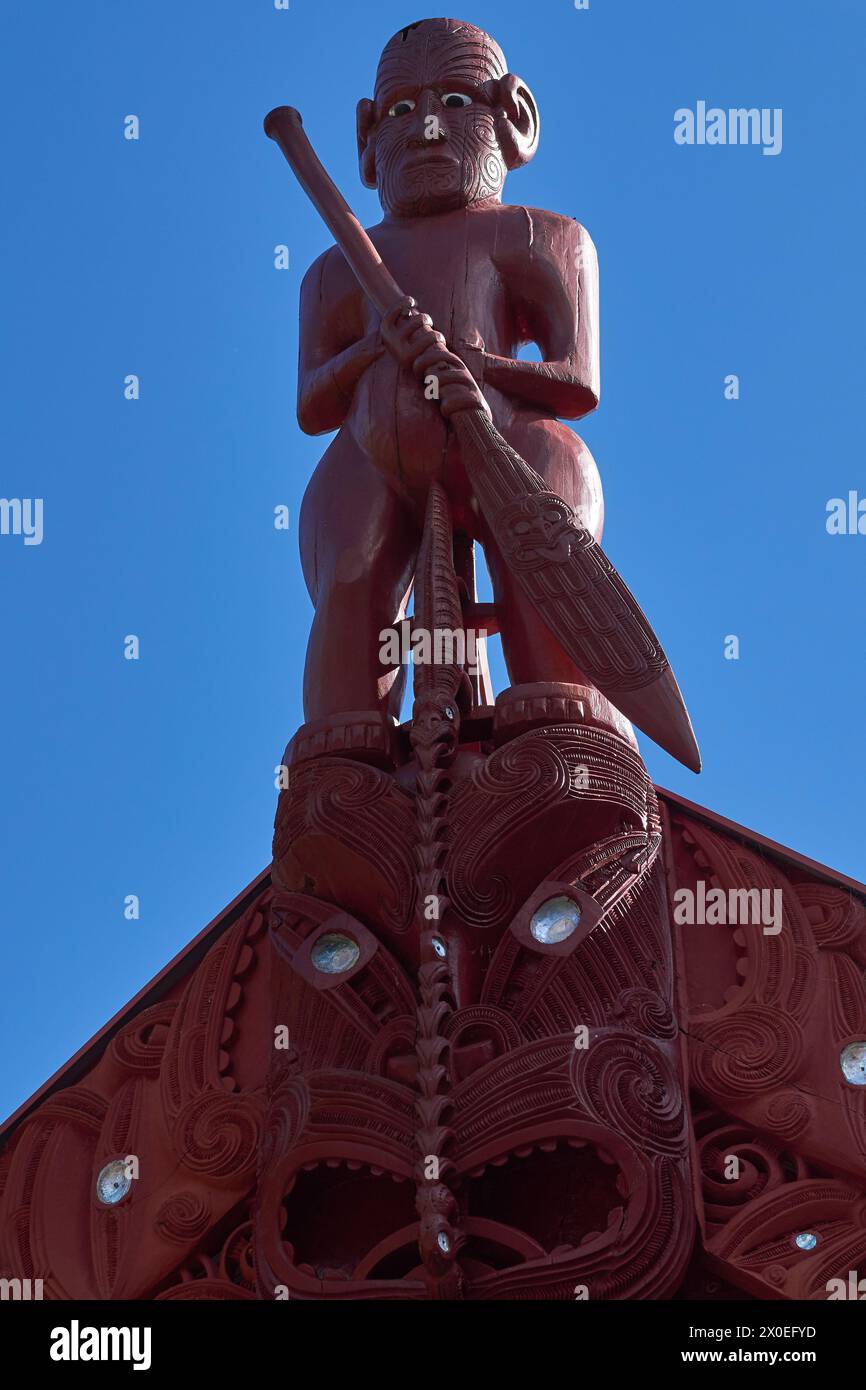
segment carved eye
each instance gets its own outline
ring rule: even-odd
[[[391,118],[407,114],[415,109],[416,101],[406,98],[394,103],[389,109],[388,114]]]
[[[468,106],[472,103],[471,97],[462,93],[449,93],[442,96],[442,104],[448,108],[456,109]]]

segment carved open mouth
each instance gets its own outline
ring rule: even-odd
[[[585,1138],[571,1135],[543,1137],[503,1152],[466,1170],[456,1187],[464,1239],[458,1260],[468,1282],[538,1261],[548,1268],[551,1261],[574,1257],[611,1237],[624,1221],[628,1181],[611,1155]],[[283,1252],[299,1274],[323,1283],[403,1280],[416,1285],[421,1279],[414,1181],[404,1176],[355,1159],[343,1160],[330,1156],[308,1162],[295,1175],[284,1196]]]
[[[625,1179],[611,1155],[586,1140],[569,1136],[548,1138],[520,1147],[473,1170],[465,1187],[469,1218],[466,1256],[492,1270],[571,1251],[593,1243],[614,1225],[618,1227],[624,1217]]]
[[[416,1223],[414,1182],[408,1178],[356,1160],[328,1158],[305,1164],[290,1185],[283,1203],[285,1219],[283,1234],[287,1254],[299,1272],[321,1280],[336,1280],[401,1277],[404,1271],[369,1274],[370,1261],[390,1235]],[[418,1264],[417,1249],[412,1264]]]

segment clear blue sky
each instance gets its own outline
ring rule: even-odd
[[[354,153],[354,103],[370,92],[380,44],[423,12],[386,0],[293,0],[285,13],[268,0],[94,0],[7,7],[2,84],[4,328],[2,496],[44,499],[44,543],[0,535],[5,673],[2,688],[0,1114],[8,1113],[84,1042],[268,862],[275,794],[272,770],[300,719],[301,671],[310,610],[297,559],[297,508],[322,444],[302,435],[293,420],[298,282],[328,237],[260,125],[268,108],[285,101],[299,107],[319,152],[365,222],[378,220],[376,197],[359,186]],[[826,501],[866,487],[863,411],[864,208],[862,86],[866,29],[862,0],[592,0],[586,12],[566,0],[476,2],[457,14],[489,29],[538,96],[543,132],[535,163],[509,179],[505,198],[574,215],[592,232],[601,261],[602,407],[580,427],[602,470],[608,510],[605,546],[651,618],[674,664],[702,746],[706,771],[696,779],[643,739],[643,754],[656,781],[855,877],[865,877],[863,709],[865,536],[827,536]],[[675,109],[708,105],[783,108],[783,151],[675,144]],[[273,530],[273,507],[291,507],[291,533]],[[141,400],[123,400],[126,374],[141,376]],[[273,269],[274,244],[290,246],[290,271]],[[141,660],[123,660],[123,637],[140,636]],[[141,920],[124,920],[125,895],[141,896]],[[725,635],[740,636],[741,660],[723,659]],[[141,117],[140,141],[122,138],[126,115]],[[739,374],[741,399],[725,401],[724,377]]]

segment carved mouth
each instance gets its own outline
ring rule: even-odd
[[[471,1170],[465,1190],[469,1216],[467,1256],[483,1260],[491,1270],[523,1261],[561,1255],[594,1244],[622,1222],[627,1189],[625,1176],[610,1153],[582,1138],[552,1136],[518,1147]],[[501,1251],[513,1251],[514,1258],[503,1259]],[[491,1248],[499,1235],[500,1254]]]
[[[552,1262],[574,1257],[613,1238],[625,1218],[628,1181],[609,1152],[585,1138],[571,1134],[545,1136],[517,1145],[465,1169],[455,1186],[464,1238],[458,1259],[468,1283],[538,1261],[547,1269]],[[284,1192],[283,1252],[298,1274],[319,1282],[406,1281],[408,1297],[421,1283],[414,1181],[402,1174],[356,1159],[346,1160],[329,1155],[309,1161],[297,1170]]]
[[[283,1233],[285,1253],[299,1273],[320,1280],[348,1280],[401,1277],[402,1273],[369,1273],[371,1255],[390,1243],[392,1233],[417,1227],[414,1183],[408,1176],[388,1171],[375,1164],[329,1157],[305,1163],[288,1184],[283,1201],[284,1224]],[[417,1246],[411,1264],[418,1264]],[[382,1260],[391,1251],[382,1251]]]
[[[439,153],[426,153],[409,157],[405,162],[405,168],[431,167],[441,167],[456,168],[460,162],[456,157]]]

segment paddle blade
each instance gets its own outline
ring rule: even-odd
[[[695,772],[700,771],[700,756],[688,713],[669,663],[659,641],[635,599],[590,532],[579,524],[573,511],[503,439],[485,412],[468,409],[451,417],[461,445],[463,459],[482,512],[508,568],[534,606],[542,622],[594,685],[629,719],[669,753]]]

